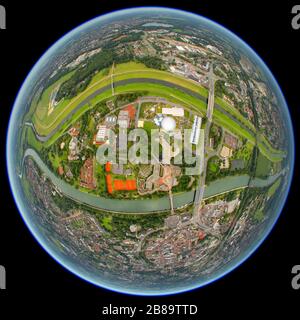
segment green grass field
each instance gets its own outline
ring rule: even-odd
[[[150,134],[151,134],[151,130],[154,129],[158,129],[157,127],[153,122],[149,121],[145,121],[144,124],[143,128]]]
[[[145,64],[134,62],[133,61],[131,62],[120,64],[115,65],[114,70],[113,68],[113,73],[115,74],[122,73],[130,71],[139,70],[152,70],[144,65]],[[110,73],[111,75],[112,70],[111,68]]]
[[[34,116],[34,120],[35,118],[40,121],[43,121],[43,119],[47,118],[49,107],[50,99],[52,92],[64,82],[68,80],[74,73],[74,71],[72,71],[61,78],[43,92],[41,97],[38,102],[36,100],[37,105],[33,106],[35,109]],[[66,103],[67,102],[63,101],[61,103],[61,107],[63,107]]]
[[[258,177],[263,177],[268,176],[271,170],[272,166],[272,162],[261,153],[263,152],[260,152],[257,159],[256,174],[254,174]]]
[[[107,74],[107,70],[103,70],[95,75],[87,89],[76,97],[70,100],[64,100],[60,102],[50,114],[48,114],[50,98],[53,91],[56,88],[62,83],[71,77],[72,73],[70,73],[60,79],[54,84],[45,90],[40,101],[35,107],[35,111],[33,115],[33,122],[37,131],[41,135],[46,135],[50,133],[61,120],[61,118],[65,116],[75,108],[81,102],[88,97],[95,91],[107,85],[111,85],[111,78],[110,74]],[[207,97],[208,93],[206,89],[197,85],[191,81],[169,73],[162,71],[147,68],[141,64],[131,62],[115,66],[113,74],[114,74],[113,78],[115,82],[122,80],[136,78],[156,78],[170,82],[181,86],[201,94],[205,97]]]
[[[269,189],[267,195],[268,193],[268,197],[272,197],[275,193],[279,187],[281,183],[281,179],[283,178],[278,178],[280,179],[277,179]]]
[[[104,218],[103,216],[102,222],[102,226],[108,231],[112,231],[113,227],[112,226],[112,216],[105,216]]]
[[[43,145],[37,140],[32,128],[30,127],[24,127],[24,132],[26,132],[27,136],[27,143],[33,148],[37,151],[40,151],[42,149]]]
[[[285,152],[278,150],[274,149],[268,140],[261,134],[259,134],[258,137],[258,144],[263,145],[262,150],[268,150],[269,155],[271,153],[273,154],[273,158],[277,158],[275,157],[282,159],[282,155],[283,157],[285,154]]]
[[[112,79],[110,75],[113,71],[113,77],[115,82],[127,79],[140,78],[158,79],[173,83],[198,93],[207,98],[208,93],[206,89],[189,80],[183,78],[166,72],[148,68],[139,63],[130,62],[118,65],[112,70],[106,69],[96,74],[88,88],[82,93],[70,101],[65,100],[58,104],[50,115],[48,115],[48,109],[49,101],[52,91],[59,85],[70,77],[72,73],[67,74],[50,87],[46,89],[36,107],[33,117],[33,122],[38,133],[45,136],[52,132],[77,106],[94,92],[110,84]],[[180,104],[191,109],[197,110],[205,116],[207,105],[205,102],[187,94],[180,90],[149,82],[150,83],[134,83],[115,87],[115,95],[131,92],[142,91],[146,91],[151,95],[159,96]],[[230,131],[242,138],[246,138],[253,146],[256,142],[254,135],[255,130],[254,126],[235,109],[220,99],[216,99],[216,102],[245,126],[246,128],[242,127],[235,121],[217,109],[214,110],[213,119],[217,124],[223,126]],[[45,144],[45,146],[51,145],[57,138],[61,136],[68,126],[82,116],[84,112],[93,107],[96,103],[110,98],[112,94],[111,89],[109,89],[90,100],[88,104],[79,109]],[[284,153],[273,148],[264,136],[260,135],[258,143],[259,148],[262,154],[271,161],[281,161]],[[37,150],[39,149],[38,142],[34,139],[32,130],[28,130],[28,135],[32,144]]]
[[[98,89],[99,83],[96,88],[92,87],[70,101],[66,100],[59,104],[49,116],[48,115],[41,119],[37,117],[37,110],[33,117],[33,122],[37,131],[41,135],[47,135],[56,128],[63,119],[83,101],[91,95],[94,91]],[[104,86],[110,83],[109,78],[105,81],[101,82],[102,86]],[[107,97],[111,97],[111,91],[108,91],[106,95]]]
[[[264,156],[272,162],[278,162],[282,161],[286,154],[284,151],[278,150],[273,149],[273,147],[271,151],[264,143],[263,143],[260,141],[259,140],[257,144],[259,148],[259,149]],[[275,150],[275,152],[273,151]]]
[[[48,155],[50,162],[51,160],[51,162],[54,169],[55,167],[56,171],[61,164],[61,159],[58,155],[58,154],[50,152],[49,151]]]
[[[264,210],[258,210],[254,213],[253,217],[255,221],[259,223],[263,221],[265,216],[264,212],[262,211]]]
[[[136,71],[129,71],[126,73],[114,76],[114,81],[119,81],[127,79],[137,78],[141,78],[158,79],[164,81],[170,82],[200,94],[207,99],[208,95],[208,90],[205,88],[187,79],[185,79],[170,73],[162,71],[154,70],[148,69],[150,70]]]
[[[219,105],[225,110],[229,112],[231,114],[237,119],[251,130],[254,131],[256,131],[255,126],[247,119],[236,109],[223,100],[217,97],[215,100],[215,102]]]

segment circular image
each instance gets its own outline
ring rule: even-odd
[[[198,15],[172,9],[147,7],[130,9],[111,13],[87,22],[66,35],[49,49],[33,68],[20,90],[12,112],[7,139],[7,164],[12,191],[22,217],[30,230],[42,247],[59,263],[78,276],[96,285],[123,293],[146,295],[172,294],[200,287],[221,277],[239,265],[260,245],[275,223],[285,202],[291,181],[294,161],[294,144],[292,128],[287,106],[277,83],[264,63],[248,45],[223,27]]]

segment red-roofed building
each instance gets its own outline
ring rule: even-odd
[[[96,183],[94,177],[94,170],[93,159],[90,158],[86,160],[80,171],[80,186],[90,189],[95,189],[96,187]]]
[[[205,239],[206,235],[203,231],[200,230],[198,234],[199,241],[200,240],[201,240]]]
[[[109,192],[110,194],[113,193],[112,180],[112,179],[111,175],[107,175],[106,178],[106,182],[108,194]]]
[[[58,172],[61,177],[64,173],[64,170],[62,166],[59,166],[58,168]]]
[[[111,163],[109,162],[107,162],[105,166],[105,170],[106,172],[110,172],[111,170]]]
[[[106,178],[106,184],[108,193],[112,194],[115,191],[133,191],[137,189],[137,187],[136,180],[132,179],[125,180],[121,180],[119,179],[113,180],[111,175],[107,173]],[[111,166],[110,162],[107,162],[105,166],[106,167],[106,171],[106,172],[110,172]],[[109,171],[107,171],[108,170],[109,168]]]
[[[136,180],[126,180],[126,190],[131,191],[133,191],[137,189],[136,182]]]
[[[135,120],[136,109],[134,105],[130,104],[131,105],[127,105],[124,109],[123,107],[123,111],[128,111],[128,114],[131,121]]]
[[[115,180],[113,181],[114,191],[133,191],[137,189],[136,182],[136,180]]]

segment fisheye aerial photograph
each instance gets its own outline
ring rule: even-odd
[[[151,314],[200,316],[196,300],[190,300],[182,311],[169,297],[195,296],[222,285],[233,286],[250,279],[259,268],[271,270],[276,259],[278,269],[289,252],[279,251],[280,242],[297,247],[296,233],[287,230],[287,223],[295,225],[285,212],[295,212],[288,199],[294,173],[296,133],[291,120],[297,115],[291,113],[292,98],[283,95],[278,72],[273,73],[272,65],[265,62],[266,52],[255,47],[254,38],[247,44],[247,32],[245,39],[223,22],[195,8],[150,5],[140,6],[134,4],[88,14],[83,10],[81,19],[73,20],[57,38],[55,26],[44,50],[32,48],[29,42],[27,49],[36,53],[25,68],[19,61],[20,79],[16,83],[8,112],[4,160],[10,201],[8,205],[14,212],[15,255],[21,251],[37,258],[32,264],[32,275],[26,281],[41,282],[39,292],[49,294],[46,284],[52,281],[59,293],[59,288],[49,274],[67,279],[63,286],[79,297],[90,290],[112,296],[104,309],[98,301],[98,316],[122,316],[126,319]],[[295,292],[298,271],[295,258],[293,263],[284,265],[277,277],[287,277],[287,290]],[[165,309],[148,305],[139,311],[132,300],[141,297],[160,299],[168,298]],[[9,268],[4,265],[0,276],[3,289],[9,288]],[[289,61],[282,57],[281,68],[274,63],[274,68],[289,70]],[[132,307],[119,308],[124,295]],[[263,282],[257,279],[256,290],[264,289]],[[275,51],[270,48],[267,52],[271,59]],[[3,32],[9,31],[8,23]]]

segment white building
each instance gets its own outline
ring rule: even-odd
[[[144,121],[142,120],[138,120],[138,128],[143,128],[144,126]]]
[[[222,55],[222,53],[219,49],[214,46],[210,45],[205,46],[208,48],[206,49],[208,49],[215,53],[219,55]]]
[[[186,49],[182,46],[178,45],[176,45],[176,47],[179,51],[184,52],[185,50]]]
[[[79,159],[78,154],[80,152],[79,147],[79,145],[77,137],[72,137],[72,138],[69,143],[69,152],[68,159],[69,161],[73,161]]]
[[[191,136],[190,137],[190,143],[197,145],[199,140],[201,126],[202,122],[202,118],[198,116],[194,116],[194,120],[192,128]]]
[[[184,115],[184,109],[182,108],[175,107],[171,108],[162,108],[162,114],[167,115],[171,115],[177,117],[183,117]]]
[[[100,143],[105,141],[104,140],[106,136],[106,127],[105,125],[101,125],[98,130],[96,136],[96,140],[95,138],[96,143]]]
[[[105,118],[105,122],[106,126],[110,127],[114,127],[116,125],[117,121],[117,117],[113,115],[109,116],[106,116]]]
[[[170,66],[170,71],[173,73],[180,75],[185,75],[185,71],[180,69],[173,66]]]

